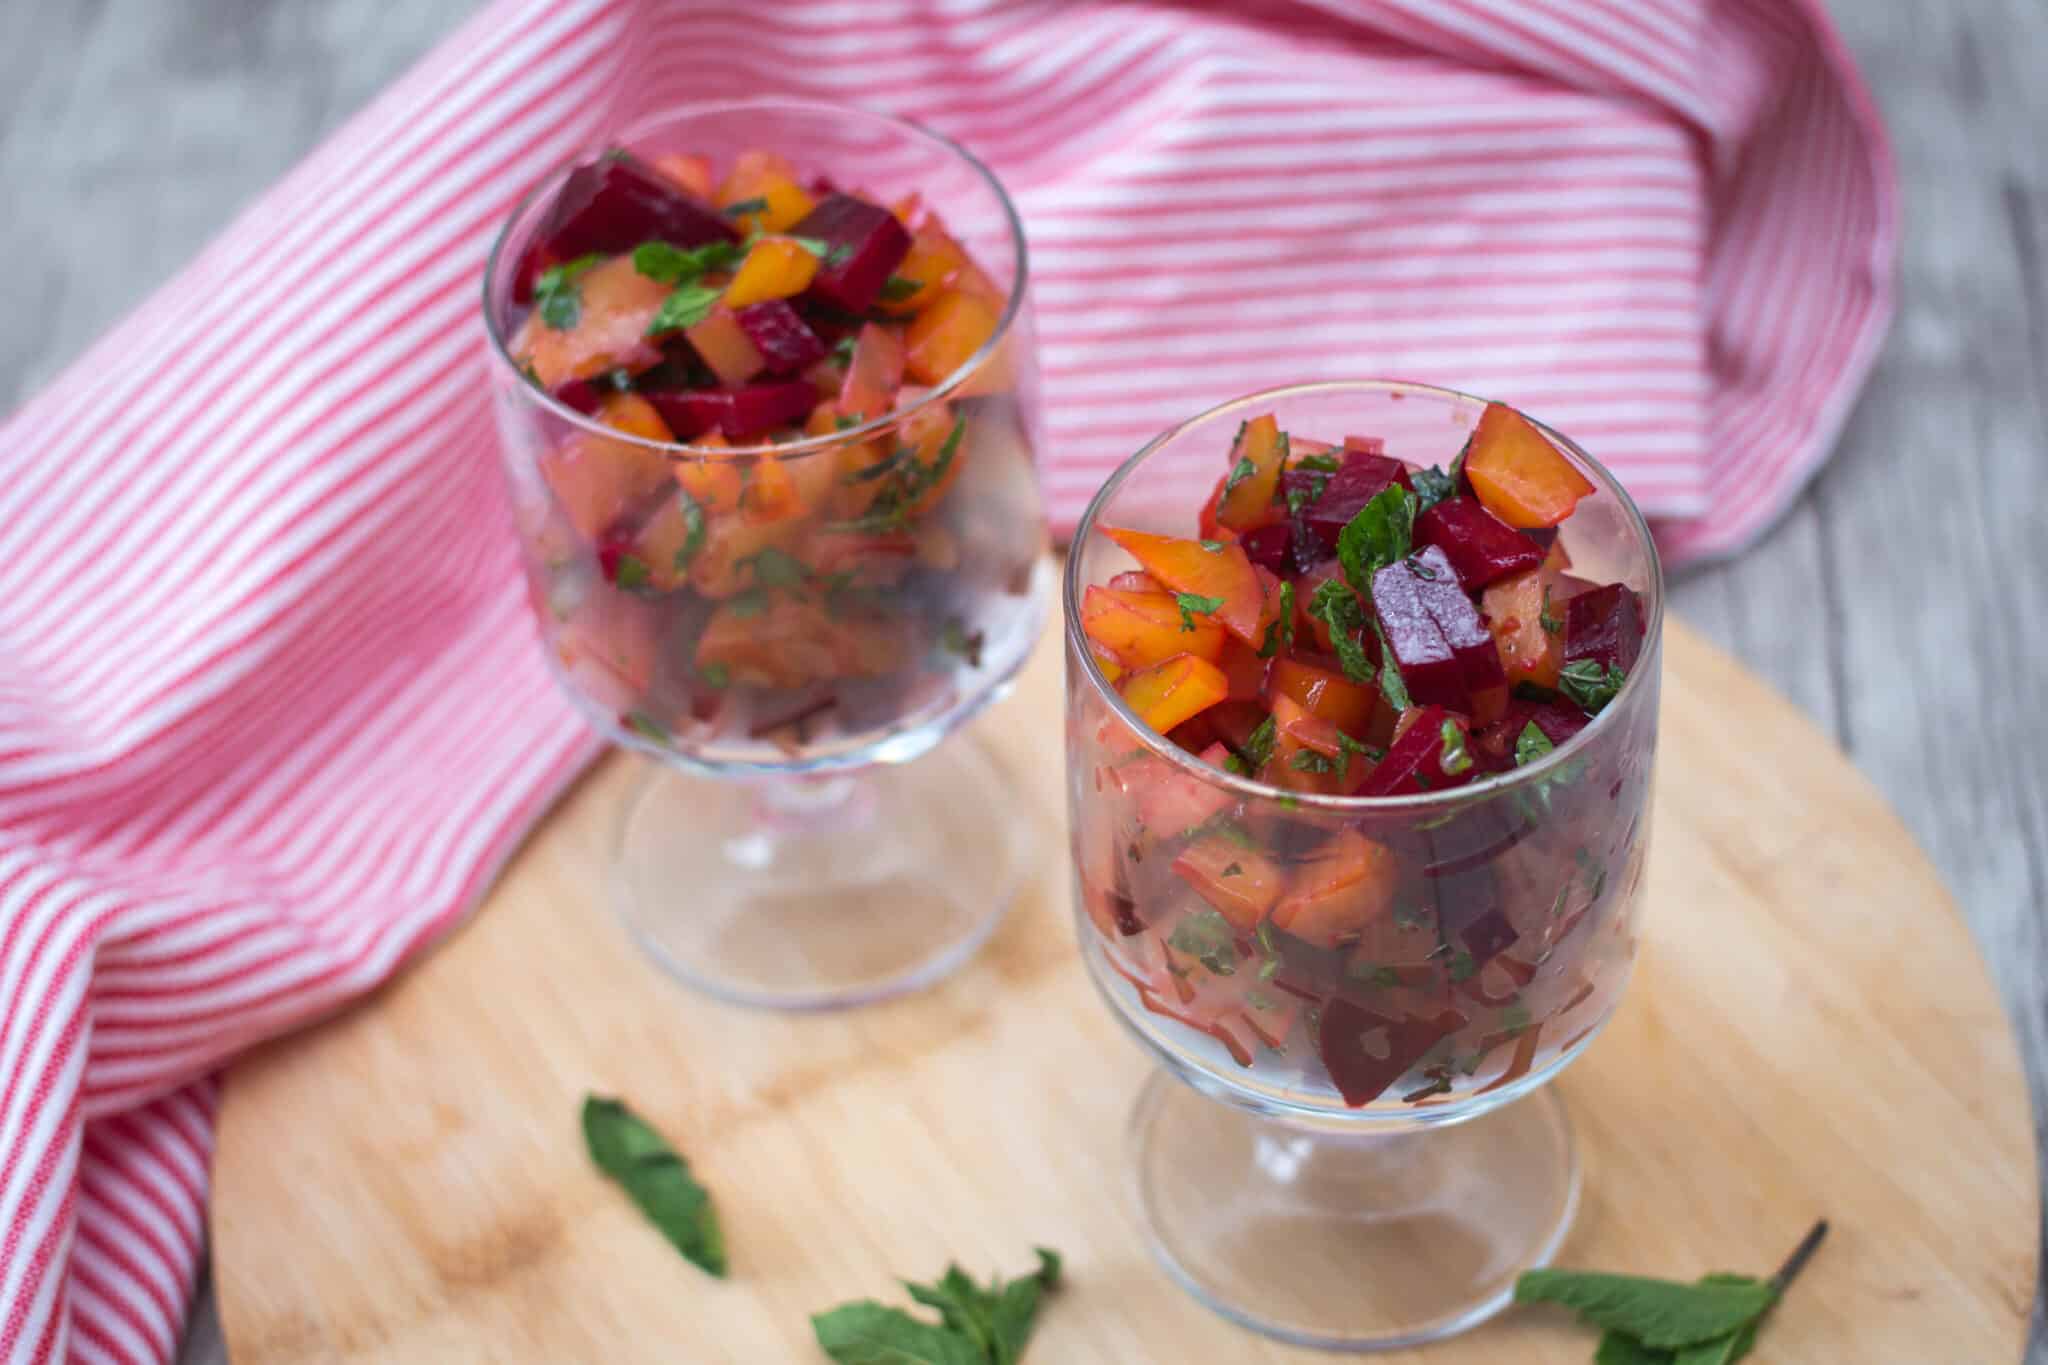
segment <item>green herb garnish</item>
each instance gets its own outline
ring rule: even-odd
[[[697,673],[705,684],[715,689],[723,690],[730,686],[731,679],[729,666],[723,663],[716,662],[698,667]]]
[[[1248,736],[1240,756],[1251,772],[1256,773],[1270,759],[1277,735],[1277,724],[1272,716],[1268,715]]]
[[[670,734],[666,727],[645,712],[636,710],[624,715],[623,721],[627,728],[647,739],[664,745],[670,743]]]
[[[1372,624],[1380,646],[1382,664],[1377,681],[1382,694],[1389,706],[1397,713],[1409,709],[1413,704],[1384,630],[1375,617]]]
[[[1555,746],[1548,736],[1534,721],[1529,721],[1518,737],[1516,744],[1515,759],[1517,766],[1524,766],[1553,751]]]
[[[1212,615],[1226,603],[1224,597],[1206,597],[1189,593],[1181,592],[1175,594],[1175,599],[1182,621],[1182,632],[1194,632],[1197,627],[1193,617],[1196,613]]]
[[[1412,472],[1410,478],[1415,493],[1417,516],[1439,503],[1455,496],[1456,486],[1454,479],[1439,468],[1433,467]]]
[[[648,241],[633,249],[633,263],[638,273],[655,281],[673,286],[694,280],[704,272],[727,268],[739,258],[740,249],[730,242],[715,242],[684,250],[664,241]]]
[[[1218,499],[1219,506],[1228,499],[1236,487],[1250,477],[1256,472],[1256,467],[1249,457],[1240,457],[1232,469],[1225,483],[1221,494]]]
[[[542,323],[553,330],[569,330],[576,326],[580,318],[581,303],[580,290],[576,282],[581,276],[605,260],[602,254],[590,253],[568,262],[549,267],[538,276],[533,287],[534,302]]]
[[[1590,714],[1598,714],[1622,688],[1626,675],[1619,665],[1608,665],[1604,671],[1597,661],[1583,658],[1565,666],[1560,672],[1560,687],[1563,692]]]
[[[1061,1256],[1047,1248],[1037,1248],[1038,1270],[1007,1283],[998,1276],[985,1288],[954,1265],[934,1284],[903,1282],[913,1301],[940,1313],[937,1325],[902,1310],[869,1300],[846,1303],[811,1317],[818,1346],[838,1365],[1019,1365],[1032,1333],[1043,1296],[1059,1287],[1062,1271]]]
[[[598,1168],[622,1187],[637,1206],[683,1256],[713,1276],[725,1277],[727,1261],[721,1230],[708,1191],[693,1177],[687,1162],[662,1136],[617,1100],[592,1095],[584,1100],[581,1122],[588,1153]]]
[[[720,289],[692,282],[679,286],[665,299],[646,329],[646,335],[653,336],[689,328],[707,318],[723,294]]]
[[[619,589],[635,591],[647,586],[650,578],[650,570],[647,564],[636,555],[627,554],[620,557],[615,567],[614,580]]]
[[[1542,603],[1539,616],[1539,624],[1546,633],[1552,636],[1561,635],[1564,629],[1564,621],[1553,613],[1551,603],[1553,585],[1545,584],[1543,592]]]
[[[1598,1365],[1723,1365],[1741,1359],[1750,1349],[1760,1324],[1825,1238],[1828,1224],[1818,1221],[1769,1280],[1723,1273],[1711,1274],[1691,1284],[1627,1275],[1548,1269],[1524,1272],[1516,1282],[1515,1300],[1522,1303],[1550,1302],[1575,1310],[1585,1321],[1605,1329],[1595,1359]]]
[[[886,301],[899,302],[916,295],[924,286],[923,282],[912,278],[892,274],[884,282],[880,291],[881,298]]]
[[[1296,752],[1289,765],[1295,770],[1315,774],[1330,774],[1338,771],[1339,763],[1313,750],[1304,748]]]
[[[1279,587],[1280,606],[1276,619],[1269,626],[1257,655],[1261,658],[1272,658],[1283,649],[1292,650],[1295,637],[1295,590],[1293,580],[1284,580]]]
[[[1412,544],[1412,532],[1417,505],[1416,496],[1397,484],[1391,484],[1372,499],[1349,522],[1339,535],[1338,556],[1346,579],[1360,596],[1369,593],[1372,573],[1407,556]]]
[[[1196,958],[1217,976],[1231,976],[1236,972],[1235,932],[1229,922],[1216,910],[1206,908],[1181,920],[1167,940],[1175,950]]]
[[[772,546],[736,561],[736,566],[751,566],[754,584],[762,588],[800,589],[811,575],[808,566],[801,560],[778,548]]]
[[[1307,614],[1325,622],[1343,670],[1350,681],[1363,684],[1372,683],[1374,675],[1358,633],[1367,623],[1366,613],[1357,595],[1341,579],[1331,578],[1318,585],[1309,602]]]
[[[686,532],[684,543],[677,552],[673,561],[673,568],[679,572],[685,569],[703,547],[708,533],[705,515],[701,505],[687,490],[677,489]]]
[[[1341,461],[1333,455],[1322,453],[1305,456],[1294,462],[1292,467],[1296,470],[1328,474],[1333,474],[1341,468]]]
[[[725,207],[722,211],[727,217],[738,218],[753,214],[765,213],[770,206],[766,197],[752,197],[734,203]]]
[[[1224,542],[1214,540],[1204,539],[1198,542],[1202,549],[1211,554],[1220,554],[1225,550],[1226,546]]]
[[[1464,732],[1455,720],[1446,718],[1441,727],[1441,750],[1439,768],[1447,775],[1458,775],[1470,770],[1474,762],[1467,748]]]

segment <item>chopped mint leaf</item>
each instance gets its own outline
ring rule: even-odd
[[[603,380],[616,392],[630,392],[633,387],[633,375],[623,367],[614,367],[603,376]]]
[[[1467,748],[1464,732],[1455,720],[1446,718],[1441,727],[1441,739],[1442,743],[1439,767],[1447,775],[1458,775],[1470,770],[1474,762]]]
[[[1224,542],[1215,540],[1203,539],[1198,542],[1203,550],[1212,554],[1221,554],[1226,547]]]
[[[644,712],[636,710],[624,715],[623,721],[627,728],[647,739],[660,744],[669,744],[670,734],[666,727]]]
[[[1597,714],[1615,697],[1625,681],[1625,672],[1617,665],[1608,665],[1604,672],[1598,662],[1588,659],[1581,659],[1565,666],[1560,672],[1560,685],[1565,694],[1590,714]]]
[[[679,489],[678,494],[686,531],[685,541],[674,556],[673,567],[678,572],[684,570],[702,549],[708,534],[705,514],[701,505],[687,490]]]
[[[591,1095],[584,1099],[581,1122],[589,1156],[602,1172],[623,1187],[629,1197],[682,1255],[711,1275],[723,1278],[728,1270],[721,1228],[708,1191],[695,1179],[687,1162],[662,1136],[617,1100]]]
[[[1321,453],[1303,457],[1293,462],[1293,468],[1297,470],[1328,474],[1333,474],[1341,468],[1341,461],[1333,455]]]
[[[833,422],[835,431],[842,432],[861,425],[861,418],[842,414],[834,417]]]
[[[632,260],[638,273],[657,282],[676,286],[692,281],[707,271],[727,268],[739,258],[739,248],[728,242],[715,242],[691,249],[679,248],[670,243],[658,240],[645,242],[634,249]]]
[[[1399,985],[1399,976],[1392,967],[1379,964],[1354,962],[1346,970],[1347,977],[1377,988],[1391,988]]]
[[[1258,654],[1259,658],[1272,658],[1283,649],[1292,650],[1295,638],[1296,600],[1294,582],[1284,579],[1279,588],[1279,611],[1273,623],[1269,626]]]
[[[834,346],[831,354],[833,359],[841,365],[850,365],[857,343],[857,334],[850,334],[841,338]]]
[[[1189,593],[1181,592],[1175,594],[1175,599],[1182,621],[1182,632],[1194,632],[1197,627],[1193,617],[1196,613],[1212,615],[1226,603],[1223,597],[1206,597]]]
[[[917,294],[924,286],[923,281],[898,275],[892,274],[883,283],[880,293],[882,299],[891,302],[900,302]]]
[[[1256,773],[1270,759],[1276,738],[1277,726],[1273,717],[1269,715],[1247,736],[1241,756],[1252,772]]]
[[[648,585],[650,574],[649,566],[636,555],[627,554],[620,557],[615,568],[614,580],[617,586],[628,591],[635,591]]]
[[[949,618],[942,628],[940,643],[945,650],[961,658],[972,668],[980,668],[985,640],[985,633],[979,629],[969,632],[958,618]]]
[[[1181,920],[1167,940],[1173,949],[1200,960],[1215,976],[1233,976],[1237,967],[1234,931],[1229,922],[1216,910],[1206,908]]]
[[[1361,596],[1369,593],[1372,573],[1403,558],[1410,552],[1417,503],[1414,495],[1398,484],[1391,484],[1372,499],[1352,519],[1339,535],[1338,556],[1346,579]]]
[[[1389,706],[1398,714],[1414,705],[1383,629],[1375,616],[1372,624],[1380,645],[1381,657],[1383,661],[1378,678],[1378,685]]]
[[[1325,621],[1343,670],[1350,681],[1363,684],[1373,682],[1373,672],[1358,633],[1367,624],[1367,615],[1357,596],[1341,579],[1331,578],[1318,585],[1308,604],[1308,615]]]
[[[1234,465],[1225,483],[1221,494],[1218,499],[1218,505],[1227,500],[1236,487],[1250,477],[1256,472],[1256,467],[1249,457],[1240,457]]]
[[[1524,766],[1553,751],[1555,746],[1548,736],[1534,721],[1529,721],[1516,740],[1515,759],[1517,766]]]
[[[579,277],[605,260],[603,254],[591,253],[562,264],[549,267],[538,276],[533,287],[534,302],[543,324],[553,330],[570,330],[580,321],[581,303],[580,290],[576,283]]]
[[[680,285],[665,299],[646,329],[646,335],[654,336],[689,328],[704,320],[714,308],[722,294],[722,290],[693,282]]]
[[[1595,901],[1602,895],[1607,879],[1607,872],[1605,864],[1597,859],[1582,845],[1574,851],[1574,859],[1578,866],[1587,873],[1589,897]]]
[[[1551,601],[1554,587],[1547,583],[1544,587],[1539,619],[1539,623],[1543,631],[1552,636],[1562,635],[1565,622],[1553,613]]]
[[[1336,772],[1339,766],[1337,762],[1313,750],[1304,748],[1296,752],[1289,765],[1295,770],[1320,775]]]
[[[1413,471],[1409,479],[1415,491],[1418,515],[1445,500],[1455,496],[1456,486],[1452,477],[1436,467]]]
[[[1452,953],[1448,961],[1447,970],[1449,978],[1453,983],[1461,983],[1471,978],[1477,970],[1476,963],[1470,953],[1462,948],[1457,948]]]
[[[727,217],[738,218],[766,212],[770,206],[767,198],[758,196],[738,201],[725,207],[722,211]]]
[[[730,686],[730,668],[725,663],[713,663],[699,667],[698,675],[707,685],[715,689],[723,690]]]
[[[1505,1030],[1525,1030],[1533,1020],[1527,1007],[1517,1002],[1503,1009],[1500,1018],[1501,1027]]]
[[[1453,459],[1447,471],[1447,476],[1454,488],[1460,482],[1464,467],[1473,439],[1473,435],[1469,435],[1458,453]]]

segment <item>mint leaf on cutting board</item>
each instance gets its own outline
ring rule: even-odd
[[[1776,1291],[1761,1282],[1687,1284],[1635,1276],[1566,1270],[1538,1270],[1525,1273],[1517,1282],[1515,1300],[1522,1303],[1549,1302],[1568,1307],[1601,1327],[1627,1334],[1646,1346],[1670,1350],[1694,1345],[1733,1333],[1762,1314],[1776,1300]]]
[[[723,1279],[728,1269],[722,1233],[708,1192],[693,1176],[686,1161],[661,1135],[618,1100],[591,1095],[584,1100],[581,1123],[591,1160],[624,1190],[645,1215],[683,1256],[710,1274]]]
[[[922,1321],[904,1310],[866,1300],[845,1304],[813,1316],[813,1329],[821,1349],[840,1365],[1018,1365],[1032,1333],[1043,1295],[1059,1285],[1062,1267],[1058,1253],[1038,1247],[1038,1270],[1007,1282],[997,1276],[985,1288],[954,1264],[934,1284],[903,1282],[914,1302],[940,1312],[940,1324]]]

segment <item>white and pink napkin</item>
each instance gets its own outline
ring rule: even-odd
[[[869,103],[925,121],[979,151],[1015,194],[1029,227],[1049,404],[1047,481],[1062,528],[1116,463],[1160,428],[1229,396],[1300,379],[1388,374],[1513,400],[1576,438],[1625,477],[1675,559],[1736,552],[1774,519],[1827,453],[1885,332],[1897,222],[1892,169],[1873,102],[1816,0],[1262,0],[1132,6],[1100,0],[497,0],[241,215],[212,246],[0,429],[0,1359],[163,1361],[174,1352],[201,1253],[217,1071],[242,1048],[352,1000],[456,921],[595,745],[543,673],[499,502],[477,314],[479,270],[498,220],[546,167],[636,117],[670,103],[783,91]]]

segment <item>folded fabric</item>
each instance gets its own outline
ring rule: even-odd
[[[1312,378],[1393,374],[1514,400],[1574,436],[1625,476],[1676,557],[1731,552],[1769,523],[1826,453],[1885,328],[1895,227],[1892,175],[1870,97],[1812,0],[1267,0],[1211,4],[846,0],[502,0],[483,11],[246,212],[201,256],[0,430],[0,1192],[0,1359],[165,1360],[173,1352],[200,1255],[216,1071],[241,1048],[344,1004],[458,920],[548,801],[595,749],[542,670],[499,500],[476,311],[481,260],[510,203],[552,163],[656,107],[784,91],[873,103],[933,124],[980,151],[1013,190],[1030,228],[1049,405],[1046,481],[1063,527],[1114,464],[1166,424],[1249,389]]]

